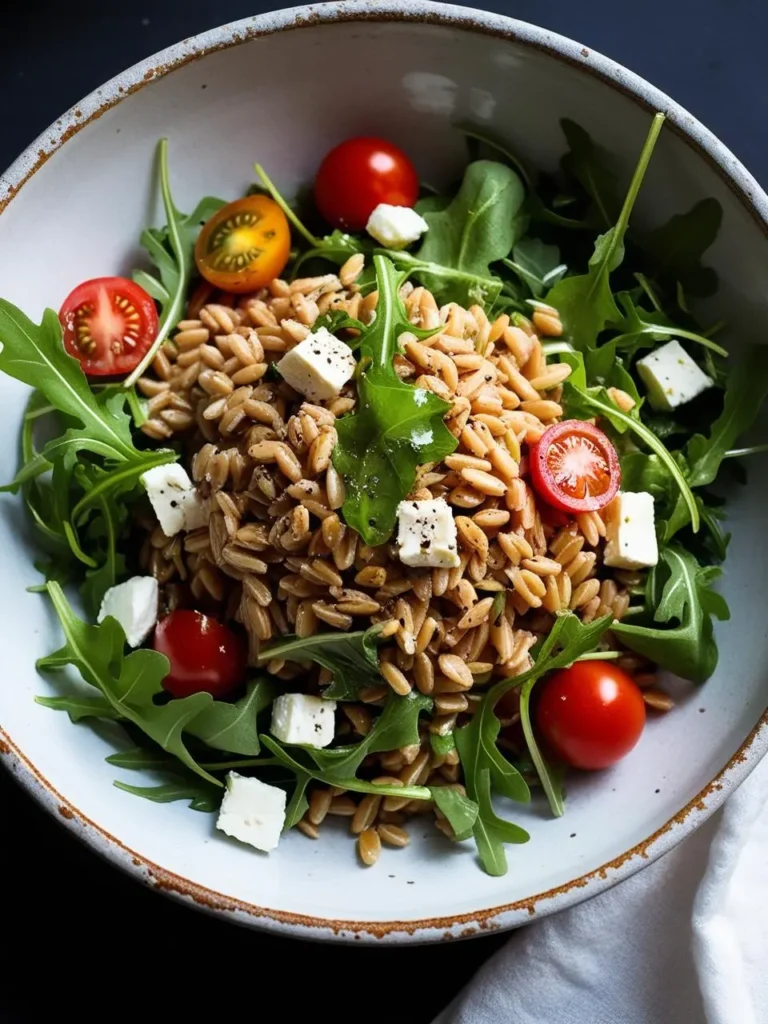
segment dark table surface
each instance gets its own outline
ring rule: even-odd
[[[217,1015],[259,1015],[265,1011],[264,991],[276,996],[268,1004],[288,1019],[324,1010],[333,991],[335,1007],[370,1024],[399,1017],[405,1024],[426,1023],[505,939],[499,935],[453,945],[402,950],[325,947],[269,937],[230,926],[158,897],[113,869],[75,841],[0,772],[0,1021],[35,1022],[52,1010],[69,1009],[83,1020],[159,1019],[170,1011],[194,1021],[215,1008]],[[705,122],[764,183],[768,178],[768,149],[764,141],[767,107],[765,40],[768,35],[768,5],[762,0],[648,0],[639,5],[600,0],[576,3],[571,0],[487,0],[480,6],[554,29],[614,58],[658,85]],[[9,0],[0,23],[0,168],[5,166],[63,111],[121,69],[180,39],[222,23],[273,8],[278,2],[256,3],[251,0],[147,0],[118,4],[104,0]],[[282,999],[274,977],[287,978]],[[0,284],[3,261],[13,256],[0,251]]]

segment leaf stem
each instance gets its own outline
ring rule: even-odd
[[[180,319],[189,280],[189,268],[180,235],[177,218],[178,214],[174,206],[170,190],[168,162],[168,139],[161,138],[158,145],[159,176],[162,199],[167,221],[168,236],[171,248],[179,269],[179,281],[171,300],[166,309],[155,340],[143,358],[123,383],[124,389],[132,388],[150,365],[172,329]]]
[[[740,458],[755,454],[761,454],[768,453],[768,444],[762,444],[738,449],[732,449],[725,452],[723,458]]]
[[[612,234],[608,252],[603,260],[604,265],[610,265],[613,255],[618,247],[622,242],[628,226],[631,214],[637,198],[659,135],[665,120],[665,113],[657,112],[654,117],[634,172],[620,213]]]
[[[256,162],[254,169],[261,182],[270,194],[272,198],[280,207],[290,222],[295,228],[313,248],[321,249],[323,244],[321,240],[314,236],[303,224],[282,196],[261,165]]]

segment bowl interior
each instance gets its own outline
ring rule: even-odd
[[[39,168],[2,213],[3,294],[36,317],[47,304],[56,308],[77,281],[110,273],[128,273],[139,261],[138,233],[146,224],[163,223],[153,169],[157,138],[169,137],[173,194],[178,208],[188,211],[204,193],[235,199],[253,181],[252,164],[258,159],[287,194],[310,180],[322,154],[338,140],[361,133],[389,136],[412,155],[424,180],[440,184],[455,178],[465,161],[464,137],[453,125],[467,121],[488,129],[537,166],[553,169],[565,147],[558,119],[572,117],[612,151],[618,171],[627,176],[644,138],[651,113],[641,103],[583,68],[523,42],[449,24],[351,21],[298,27],[210,53],[144,85],[83,127]],[[182,804],[156,805],[114,790],[112,779],[139,780],[104,764],[103,757],[129,742],[117,727],[78,725],[33,703],[33,695],[56,691],[34,671],[34,660],[59,645],[46,600],[23,589],[38,581],[17,502],[5,496],[0,507],[0,628],[6,659],[6,684],[0,688],[0,725],[15,744],[64,799],[146,861],[225,896],[284,916],[286,927],[304,927],[292,916],[376,924],[441,918],[423,937],[441,935],[454,917],[522,900],[568,884],[644,842],[699,793],[738,749],[765,709],[768,637],[756,586],[768,568],[768,549],[761,541],[766,485],[756,471],[731,503],[732,544],[722,588],[731,604],[732,620],[718,628],[722,662],[714,678],[701,690],[681,689],[679,706],[672,714],[651,722],[637,750],[613,771],[571,780],[566,817],[551,821],[541,804],[514,809],[514,818],[532,832],[529,845],[508,849],[509,873],[499,880],[479,871],[471,844],[451,846],[424,824],[414,823],[411,848],[386,853],[374,871],[358,870],[353,842],[331,827],[317,843],[291,833],[269,858],[214,833],[212,816],[190,812]],[[716,168],[675,130],[664,131],[638,203],[637,217],[651,226],[711,195],[724,206],[723,231],[706,259],[720,274],[721,288],[709,311],[729,320],[728,340],[757,336],[768,311],[761,278],[766,254],[764,230]],[[0,453],[0,479],[9,480],[15,469],[15,443],[26,391],[2,378],[0,416],[8,441]],[[522,907],[504,923],[528,917]]]

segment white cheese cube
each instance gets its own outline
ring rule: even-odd
[[[611,506],[607,524],[607,538],[604,553],[604,562],[607,566],[631,570],[655,566],[658,561],[658,546],[655,528],[654,505],[653,496],[647,492],[619,492]]]
[[[142,474],[141,479],[165,536],[173,537],[183,529],[193,529],[204,524],[204,510],[198,492],[183,467],[177,463],[171,463],[153,468]]]
[[[648,390],[648,397],[651,404],[657,410],[669,411],[693,399],[713,385],[713,381],[706,375],[678,342],[674,340],[656,349],[647,356],[637,362],[637,370]]]
[[[396,206],[382,203],[377,206],[370,215],[366,228],[367,232],[384,247],[397,250],[403,248],[416,241],[427,231],[429,226],[425,219],[412,208],[403,206]]]
[[[457,530],[451,509],[443,497],[432,500],[407,500],[399,503],[397,511],[398,527],[397,541],[399,558],[406,565],[414,567],[455,568],[460,562],[457,549]]]
[[[328,400],[337,396],[343,387],[354,375],[356,366],[355,359],[348,345],[333,335],[326,328],[321,327],[292,349],[277,363],[277,369],[290,386],[313,402]]]
[[[229,772],[226,778],[226,788],[216,826],[226,834],[265,852],[273,850],[278,844],[285,821],[286,793],[280,788],[266,784],[253,777],[246,777],[234,772]]]
[[[270,729],[273,735],[283,743],[304,745],[320,748],[328,746],[333,740],[335,733],[335,718],[336,702],[318,697],[301,694],[292,693],[278,696],[273,703],[271,724]]]
[[[157,580],[150,576],[136,576],[107,590],[104,596],[97,619],[100,625],[108,615],[115,618],[125,632],[127,643],[132,647],[140,646],[157,623],[159,590]]]

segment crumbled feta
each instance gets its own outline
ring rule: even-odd
[[[455,568],[460,562],[457,550],[457,529],[451,510],[444,497],[432,500],[407,500],[399,503],[397,511],[399,559],[406,565],[416,567]]]
[[[132,647],[139,647],[156,625],[158,613],[158,584],[156,578],[149,576],[135,576],[124,582],[108,589],[103,598],[97,620],[101,624],[108,615],[115,618],[125,632],[127,643]]]
[[[142,474],[141,479],[165,536],[173,537],[182,530],[195,529],[205,524],[205,509],[199,494],[183,467],[176,463],[171,463],[153,468]]]
[[[655,409],[669,411],[693,399],[713,385],[713,381],[706,375],[678,342],[674,340],[656,349],[647,356],[637,362],[638,373],[648,389],[649,401]]]
[[[658,548],[655,525],[653,496],[647,492],[619,492],[610,508],[607,524],[607,537],[604,555],[604,562],[607,566],[632,570],[654,566],[658,563]]]
[[[290,386],[314,402],[327,400],[337,396],[346,382],[354,375],[356,363],[349,346],[323,327],[314,332],[283,356],[277,364],[278,370]]]
[[[366,228],[367,232],[384,247],[392,249],[401,249],[418,240],[422,234],[428,231],[428,222],[411,207],[382,204],[377,206],[370,215]]]
[[[264,783],[253,777],[246,777],[234,772],[229,772],[226,778],[226,789],[221,805],[216,827],[231,836],[260,850],[267,852],[277,847],[285,821],[286,794],[284,790]]]
[[[273,702],[272,717],[270,729],[273,735],[284,743],[305,745],[320,748],[328,746],[334,738],[336,702],[318,697],[295,693],[279,695]]]

